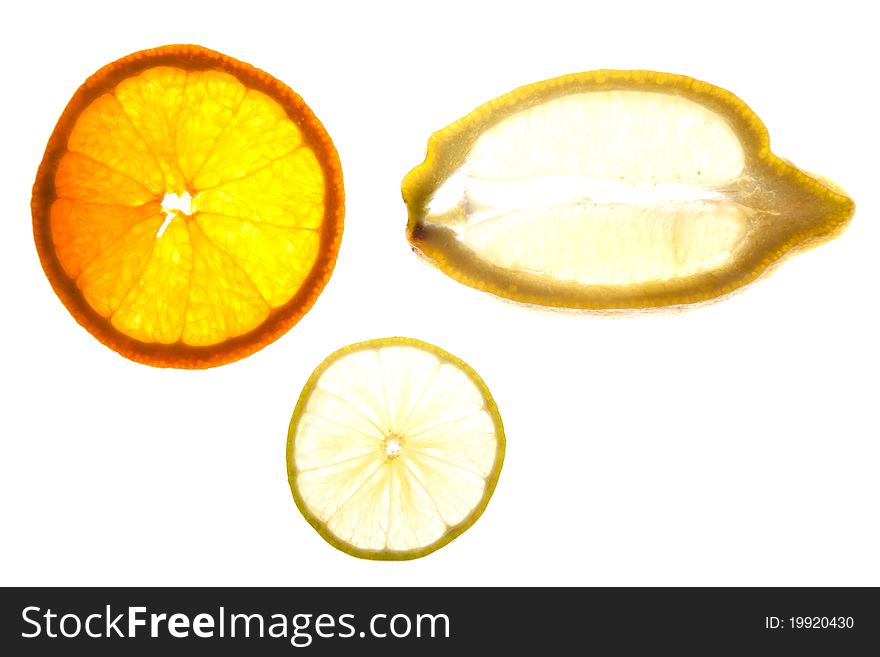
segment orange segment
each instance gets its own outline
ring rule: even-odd
[[[302,100],[281,83],[241,62],[196,46],[169,46],[132,55],[101,69],[73,97],[52,135],[35,184],[33,206],[35,237],[41,260],[53,287],[78,321],[106,344],[135,360],[158,366],[205,367],[236,360],[266,345],[287,330],[309,309],[332,271],[342,230],[343,194],[338,158],[327,133]]]
[[[136,224],[119,239],[115,241],[99,252],[83,270],[76,282],[88,304],[100,315],[107,317],[114,313],[133,288],[139,284],[141,276],[153,257],[155,244],[154,237],[162,221],[161,215],[156,215],[147,221]]]
[[[150,219],[154,220],[151,224],[153,232],[157,230],[155,223],[161,224],[164,217],[159,206],[155,204],[128,206],[112,204],[93,203],[77,199],[67,198],[59,198],[51,208],[51,228],[59,259],[63,264],[66,272],[75,279],[79,277],[86,265],[93,263],[98,256],[108,253],[108,249],[128,234],[134,226]]]
[[[220,131],[212,147],[192,180],[193,186],[198,189],[206,189],[228,181],[238,179],[257,172],[276,160],[291,153],[302,144],[302,137],[299,130],[286,114],[281,106],[267,95],[252,90],[247,92],[224,129]]]
[[[315,229],[292,227],[279,227],[273,224],[257,223],[235,217],[211,214],[200,214],[196,223],[206,239],[216,248],[229,256],[237,267],[244,271],[261,297],[273,308],[284,304],[301,285],[318,253],[319,245],[318,235]],[[302,262],[302,267],[284,267],[285,262]]]
[[[156,199],[154,194],[135,178],[123,174],[91,158],[78,153],[68,152],[63,155],[57,167],[57,174],[55,180],[56,194],[58,198],[78,199],[86,202],[126,206],[137,206]]]
[[[242,218],[255,222],[285,227],[296,227],[317,230],[321,225],[324,202],[324,183],[315,154],[308,150],[300,149],[290,154],[273,161],[270,165],[246,177],[224,183],[199,194],[197,206],[200,211]]]
[[[212,344],[220,334],[229,337],[239,335],[264,321],[271,309],[245,270],[235,262],[233,258],[206,238],[198,224],[189,222],[189,235],[192,248],[192,271],[189,287],[189,301],[181,337],[190,344]]]
[[[188,73],[180,69],[168,67],[157,67],[146,71],[134,78],[123,80],[115,89],[114,93],[129,120],[155,158],[163,175],[166,189],[184,189],[187,182],[178,162],[176,141],[177,123]]]
[[[103,164],[112,170],[127,176],[139,182],[154,194],[159,194],[165,189],[164,176],[155,157],[128,117],[120,101],[112,94],[107,93],[98,98],[81,113],[68,141],[68,150],[85,155]]]
[[[243,84],[232,75],[223,72],[209,70],[188,73],[181,106],[178,113],[176,125],[176,148],[181,169],[188,180],[192,180],[212,149],[220,133],[228,125],[243,99],[247,91]]]
[[[112,325],[127,335],[146,342],[173,343],[179,339],[183,329],[187,303],[190,293],[190,280],[193,269],[193,252],[185,219],[175,218],[159,238],[147,236],[153,245],[152,254],[146,266],[111,317]]]

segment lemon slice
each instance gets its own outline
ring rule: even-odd
[[[406,338],[390,338],[354,344],[332,354],[313,372],[300,397],[290,424],[287,451],[289,480],[295,502],[310,524],[333,546],[356,557],[385,560],[415,559],[439,549],[468,529],[485,510],[501,471],[505,448],[503,426],[496,406],[484,382],[467,364],[433,345]]]
[[[717,298],[750,283],[784,257],[836,236],[853,216],[853,202],[835,186],[804,173],[771,153],[766,128],[743,102],[723,89],[683,76],[642,71],[600,71],[567,76],[523,87],[483,106],[431,137],[425,162],[412,170],[402,183],[409,214],[407,235],[415,250],[456,280],[496,295],[527,304],[585,310],[638,309],[689,304]]]

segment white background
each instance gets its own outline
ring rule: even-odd
[[[188,3],[152,1],[148,3],[15,3],[3,11],[0,181],[5,211],[0,249],[2,377],[0,480],[0,584],[131,585],[880,585],[880,430],[878,426],[878,254],[880,250],[875,21],[864,2],[804,3],[485,3]],[[726,88],[743,98],[769,126],[774,152],[838,182],[857,201],[856,219],[840,239],[786,262],[775,274],[732,299],[682,314],[616,320],[528,311],[454,283],[413,256],[404,237],[406,214],[398,186],[405,173],[423,159],[427,136],[484,102],[528,82],[598,68],[646,68],[690,75]],[[167,43],[198,43],[263,68],[298,91],[327,127],[341,156],[348,198],[345,234],[334,275],[313,310],[282,339],[243,361],[207,371],[158,370],[122,359],[79,327],[56,298],[41,269],[33,244],[29,203],[34,176],[48,138],[67,100],[89,73],[130,52]],[[485,514],[468,532],[440,551],[415,562],[383,563],[358,560],[333,549],[302,519],[291,498],[284,467],[287,426],[297,397],[311,370],[330,352],[353,341],[400,334],[433,342],[472,364],[491,388],[507,428],[508,454],[497,489]]]

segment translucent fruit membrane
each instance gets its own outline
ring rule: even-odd
[[[483,382],[467,365],[435,347],[412,340],[394,338],[355,345],[334,354],[319,367],[306,386],[292,420],[288,446],[288,464],[294,499],[311,524],[333,545],[355,556],[379,559],[404,559],[422,556],[449,542],[473,523],[487,505],[500,471],[504,450],[504,435],[497,409]]]
[[[408,175],[402,189],[411,214],[407,235],[416,249],[445,272],[468,285],[519,301],[538,305],[603,310],[688,304],[717,297],[750,282],[787,253],[835,235],[852,216],[853,203],[838,190],[803,173],[771,154],[765,129],[747,106],[726,91],[685,77],[659,73],[611,71],[573,75],[524,88],[486,105],[431,138],[427,160]]]
[[[101,70],[74,97],[56,128],[35,187],[35,230],[45,269],[71,312],[102,340],[129,356],[152,364],[196,366],[232,360],[258,348],[287,329],[309,308],[332,268],[341,229],[341,183],[335,151],[320,124],[297,96],[271,77],[247,65],[196,46],[169,46],[127,57]],[[230,344],[228,355],[211,348]]]

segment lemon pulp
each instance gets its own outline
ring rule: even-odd
[[[465,530],[485,508],[499,475],[504,449],[503,431],[495,404],[481,380],[467,365],[433,346],[402,338],[357,344],[332,355],[316,371],[305,388],[291,424],[288,451],[288,465],[294,497],[309,521],[330,543],[356,556],[388,559],[413,558],[435,550]]]

